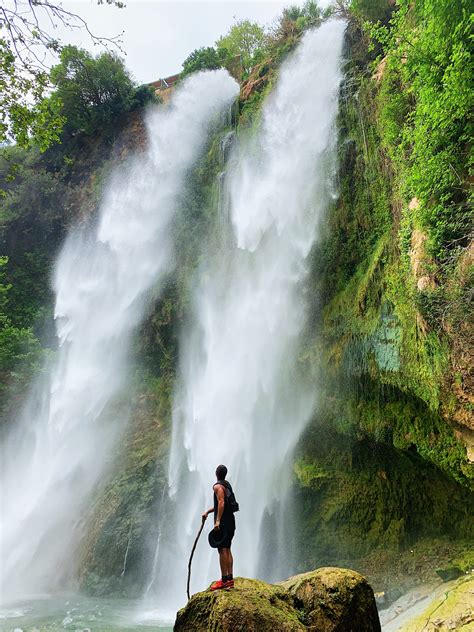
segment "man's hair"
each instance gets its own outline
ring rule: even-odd
[[[226,474],[227,476],[227,471],[228,471],[226,466],[221,464],[216,468],[216,476],[218,480],[225,480]]]

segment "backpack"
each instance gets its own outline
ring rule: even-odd
[[[225,494],[228,501],[228,504],[232,513],[239,512],[239,504],[236,500],[235,495],[229,482],[225,480],[223,481],[219,481],[215,484],[219,484],[223,485],[226,491]]]

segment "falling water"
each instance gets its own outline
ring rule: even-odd
[[[117,399],[126,385],[126,364],[132,333],[143,317],[151,300],[157,297],[164,278],[172,270],[174,258],[171,225],[185,181],[186,173],[205,145],[209,122],[233,100],[239,88],[225,70],[196,74],[178,89],[170,106],[152,110],[147,117],[148,147],[145,153],[117,171],[106,189],[95,228],[88,231],[74,230],[65,243],[56,265],[54,284],[56,295],[55,315],[59,348],[54,365],[42,384],[35,390],[14,432],[3,447],[0,538],[1,570],[0,593],[4,601],[30,593],[46,592],[60,585],[72,574],[75,545],[81,533],[81,519],[93,491],[111,459],[111,449],[126,420],[126,405],[117,406]]]
[[[263,562],[260,554],[269,538],[277,545],[272,555],[283,563],[272,568],[272,575],[288,573],[284,558],[285,545],[267,527],[289,488],[292,451],[314,408],[314,390],[298,361],[302,334],[306,323],[308,256],[317,237],[319,221],[331,198],[335,159],[335,127],[344,23],[331,20],[315,31],[307,33],[295,53],[283,65],[276,89],[264,105],[260,129],[252,137],[235,140],[225,173],[224,216],[229,215],[231,224],[222,220],[221,246],[207,251],[196,282],[191,321],[181,340],[180,384],[175,394],[173,437],[169,471],[170,507],[167,513],[168,529],[161,535],[160,560],[154,580],[154,590],[162,610],[172,610],[185,599],[186,564],[202,511],[212,505],[212,486],[216,464],[225,463],[241,507],[234,544],[235,574],[256,577]],[[212,576],[218,576],[217,556],[201,541],[193,566],[193,589],[203,589]]]

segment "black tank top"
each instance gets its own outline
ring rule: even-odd
[[[218,506],[218,500],[214,489],[215,485],[219,484],[223,486],[225,490],[224,499],[224,511],[220,520],[221,525],[226,531],[231,532],[235,531],[235,519],[234,514],[229,506],[229,502],[228,498],[229,494],[232,489],[230,485],[227,481],[219,481],[213,486],[214,494],[214,522],[217,518]]]

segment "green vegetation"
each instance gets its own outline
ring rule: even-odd
[[[424,0],[413,5],[406,0],[401,0],[388,26],[369,28],[370,32],[382,45],[386,61],[380,89],[380,126],[384,147],[397,168],[402,196],[407,200],[415,196],[419,202],[403,220],[412,226],[428,231],[428,251],[441,262],[446,261],[457,244],[461,249],[472,229],[472,217],[469,206],[470,198],[467,183],[472,167],[468,145],[472,131],[470,116],[473,107],[474,69],[470,39],[472,20],[470,5],[466,0],[451,2],[435,2]]]
[[[203,47],[193,51],[184,61],[182,65],[183,69],[181,76],[184,77],[195,72],[203,70],[211,70],[220,68],[223,64],[223,60],[216,49],[212,47]]]
[[[60,63],[52,68],[50,76],[55,89],[51,99],[61,103],[61,114],[64,118],[63,135],[71,136],[82,133],[88,135],[100,132],[108,131],[116,125],[118,117],[138,107],[142,107],[148,101],[153,99],[154,93],[150,87],[136,87],[122,61],[117,55],[107,52],[102,53],[95,58],[88,52],[75,46],[65,46],[61,52]]]
[[[217,40],[214,47],[203,47],[192,52],[183,63],[182,77],[203,69],[227,68],[231,74],[241,81],[249,78],[255,71],[260,72],[262,76],[268,73],[269,67],[282,61],[284,57],[295,45],[305,30],[320,24],[322,19],[330,15],[331,10],[322,11],[314,0],[307,0],[302,7],[292,6],[284,10],[276,22],[268,27],[263,27],[257,23],[249,20],[237,20],[228,33]]]
[[[419,567],[423,566],[423,580],[434,579],[438,559],[451,563],[472,539],[472,488],[474,472],[467,455],[468,431],[462,427],[472,419],[472,397],[468,365],[472,356],[473,329],[469,319],[472,297],[472,268],[469,202],[469,97],[471,75],[467,30],[469,16],[464,2],[377,3],[353,0],[347,38],[349,60],[341,92],[339,126],[339,200],[328,217],[323,240],[313,254],[313,287],[320,300],[313,308],[312,321],[316,326],[303,352],[319,382],[320,406],[302,442],[295,466],[295,489],[301,509],[300,563],[304,569],[321,564],[348,564],[374,576],[382,589],[386,581],[374,571],[374,565],[398,566],[393,584],[406,587],[419,581]]]
[[[59,54],[62,48],[61,42],[42,26],[46,20],[54,30],[59,24],[69,29],[84,29],[94,44],[119,44],[119,37],[105,38],[94,35],[89,29],[83,18],[53,0],[32,0],[24,3],[15,2],[3,5],[0,14],[0,145],[13,141],[21,147],[26,147],[31,144],[43,151],[52,144],[58,141],[64,120],[60,112],[61,104],[59,99],[49,99],[45,98],[50,86],[48,68],[45,63],[47,53]],[[118,7],[124,6],[120,0],[106,0],[106,4],[113,4]],[[103,0],[98,0],[98,4],[103,4]]]
[[[0,414],[5,415],[13,409],[25,395],[28,385],[40,368],[43,357],[42,349],[38,339],[30,327],[21,327],[14,325],[7,313],[7,305],[12,285],[5,283],[5,273],[4,268],[9,260],[5,257],[0,257],[0,389]]]
[[[252,66],[255,62],[257,53],[262,51],[265,45],[265,33],[261,26],[248,20],[240,20],[234,24],[226,35],[218,39],[216,43],[218,53],[222,59],[230,61],[233,57],[240,57],[244,72],[248,73]]]

